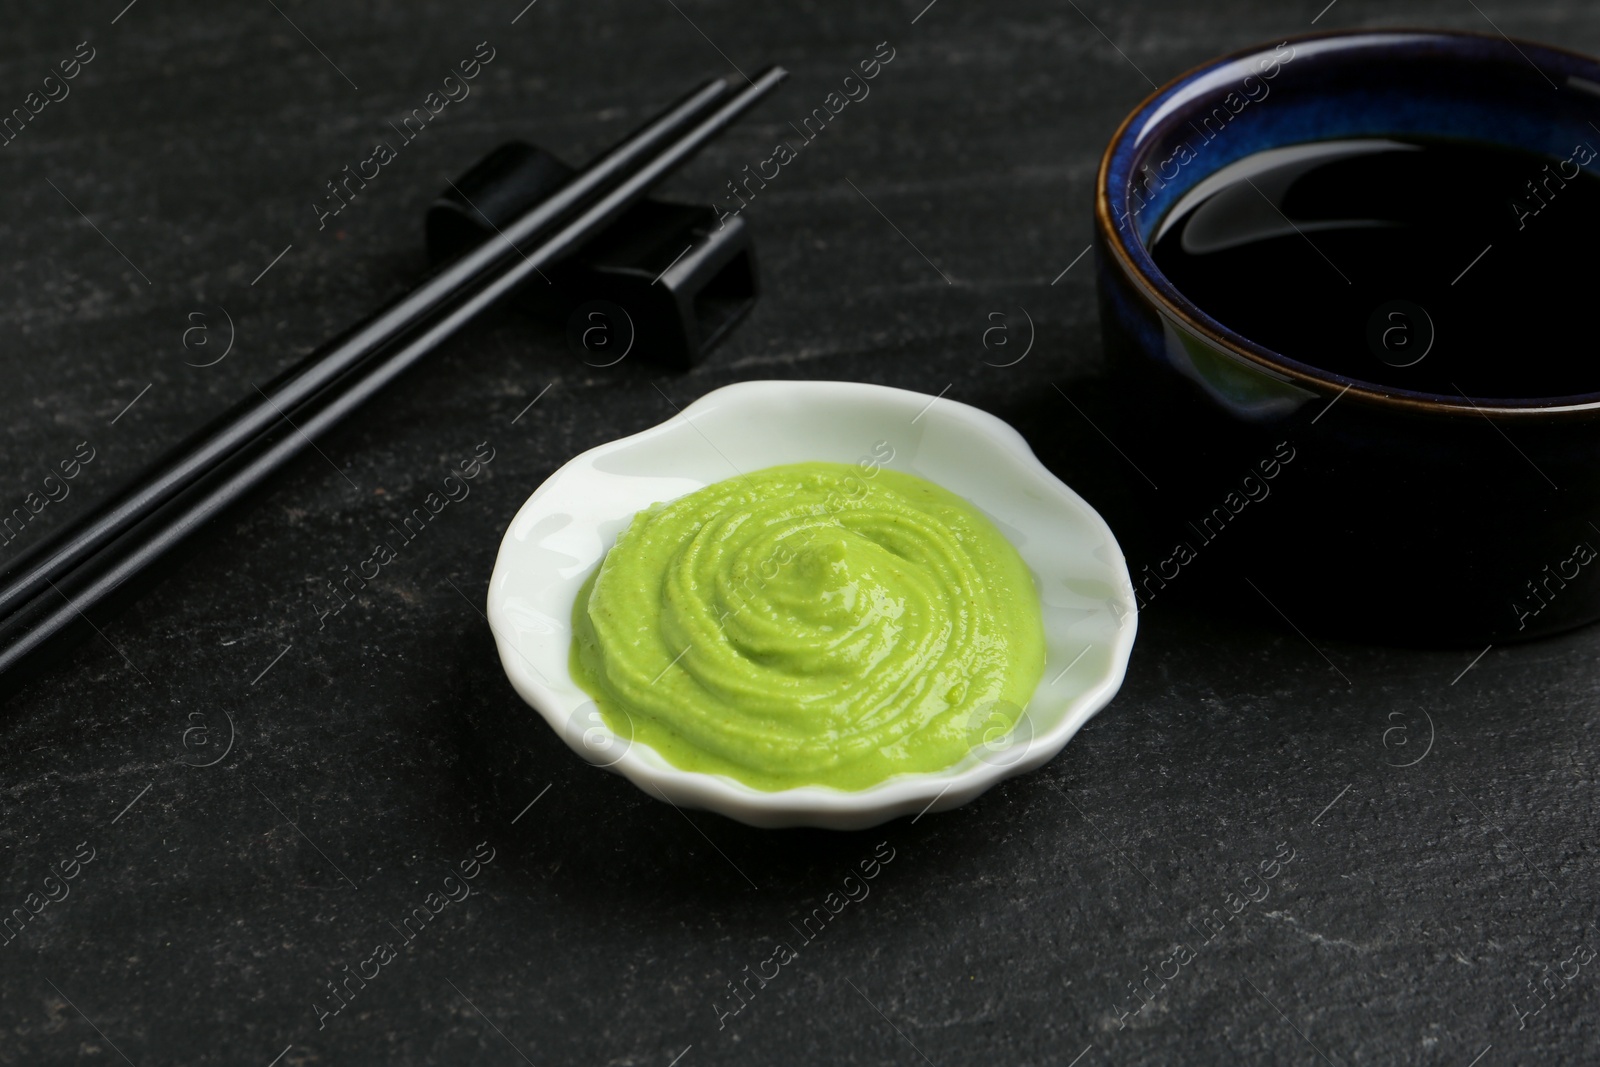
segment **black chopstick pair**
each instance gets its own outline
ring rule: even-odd
[[[580,171],[558,193],[527,211],[493,237],[432,274],[417,287],[324,346],[173,449],[109,501],[34,548],[7,569],[0,583],[0,687],[9,689],[32,673],[75,625],[192,534],[277,473],[321,435],[487,307],[537,273],[569,255],[645,197],[653,186],[724,130],[788,76],[781,67],[770,67],[736,93],[723,78],[713,80],[679,100]]]

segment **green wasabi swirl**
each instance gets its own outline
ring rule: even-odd
[[[764,791],[814,784],[855,791],[899,773],[941,770],[963,760],[977,743],[1014,724],[1042,674],[1046,654],[1039,599],[1029,572],[1015,549],[986,517],[961,498],[923,479],[875,466],[813,462],[773,467],[727,480],[638,513],[580,592],[573,613],[572,675],[593,698],[611,730],[650,746],[679,768],[727,775]]]

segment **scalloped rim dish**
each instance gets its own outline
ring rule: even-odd
[[[487,614],[504,669],[516,691],[573,749],[592,763],[597,730],[621,753],[606,765],[651,795],[680,806],[711,810],[753,826],[861,829],[901,816],[958,807],[1008,777],[1036,768],[1056,755],[1084,723],[1112,699],[1124,677],[1137,626],[1134,592],[1122,552],[1109,528],[1091,506],[1042,466],[1017,430],[972,406],[900,389],[858,383],[758,381],[717,388],[656,427],[588,450],[560,468],[524,503],[503,538],[489,588]],[[855,463],[886,444],[894,453],[885,466],[926,478],[966,498],[988,516],[1021,553],[1039,588],[1048,654],[1044,674],[1022,718],[999,746],[978,749],[964,761],[938,772],[902,774],[855,792],[814,785],[766,793],[726,776],[679,770],[642,743],[619,742],[592,713],[593,701],[569,676],[570,620],[578,590],[637,511],[723,479],[777,464],[813,460]]]

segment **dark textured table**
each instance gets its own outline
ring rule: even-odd
[[[71,1],[10,12],[0,44],[0,109],[23,108],[2,135],[5,330],[0,433],[8,558],[420,273],[420,212],[438,187],[497,142],[520,136],[581,160],[705,75],[784,62],[793,81],[670,183],[673,194],[710,203],[885,41],[893,61],[748,207],[767,291],[755,312],[702,367],[677,375],[636,360],[597,369],[570,352],[561,330],[509,310],[493,313],[435,355],[199,545],[165,583],[14,699],[0,718],[0,1064],[696,1064],[1591,1063],[1599,1053],[1595,630],[1517,647],[1416,651],[1300,637],[1229,575],[1202,576],[1149,607],[1123,691],[1054,762],[956,811],[854,834],[755,831],[705,813],[682,814],[581,761],[550,735],[509,775],[473,724],[520,712],[479,611],[501,532],[526,494],[578,450],[655,423],[709,389],[744,378],[843,378],[895,384],[977,404],[1015,423],[1056,471],[1117,522],[1136,521],[1150,491],[1086,418],[1102,388],[1087,207],[1098,152],[1119,118],[1157,82],[1229,47],[1328,26],[1427,24],[1507,32],[1600,50],[1600,14],[1572,3],[1269,3],[745,4],[660,0],[348,4]],[[338,616],[318,620],[334,580],[484,441],[494,454],[486,472]],[[334,216],[325,184],[354,167],[474,53],[490,62]],[[861,860],[890,857],[860,898],[802,944],[798,926]],[[799,952],[766,986],[748,978],[783,941]],[[94,454],[69,483],[45,477],[85,450]]]

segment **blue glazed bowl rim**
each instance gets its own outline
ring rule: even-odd
[[[1154,262],[1142,240],[1131,245],[1115,221],[1111,201],[1111,174],[1130,167],[1136,146],[1132,131],[1142,128],[1166,103],[1210,73],[1238,61],[1268,54],[1283,43],[1346,42],[1352,47],[1395,47],[1425,43],[1452,53],[1463,62],[1483,60],[1480,49],[1486,41],[1509,45],[1542,72],[1534,58],[1543,57],[1561,67],[1582,67],[1591,81],[1600,82],[1600,59],[1583,53],[1504,35],[1449,29],[1388,27],[1372,29],[1334,30],[1295,35],[1238,49],[1198,64],[1155,89],[1122,120],[1103,153],[1095,184],[1095,224],[1100,247],[1143,294],[1164,312],[1233,357],[1315,393],[1414,413],[1548,419],[1565,416],[1593,416],[1600,412],[1600,392],[1545,398],[1481,399],[1382,386],[1306,364],[1257,343],[1216,320],[1177,289]],[[1299,60],[1299,64],[1316,63],[1339,49],[1324,49]]]

